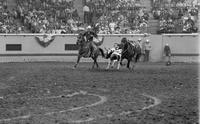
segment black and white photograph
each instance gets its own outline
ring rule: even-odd
[[[200,74],[200,0],[0,0],[0,124],[200,124],[199,102]]]

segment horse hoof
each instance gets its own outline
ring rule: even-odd
[[[125,66],[125,64],[121,63],[120,64],[121,66]]]
[[[77,69],[75,68],[78,66],[74,65],[73,69]]]
[[[126,67],[130,70],[128,71],[134,71],[134,68],[132,67]]]
[[[134,69],[129,69],[130,72],[134,72]]]

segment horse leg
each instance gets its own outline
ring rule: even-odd
[[[119,54],[116,61],[117,61],[117,70],[119,70],[121,63],[120,65],[121,56]]]
[[[120,65],[123,66],[123,63],[122,62],[124,58],[121,57],[119,61],[120,61]]]
[[[92,57],[93,61],[93,64],[92,69],[96,68],[95,67],[95,64],[98,69],[98,67],[97,58]]]
[[[129,65],[130,67],[130,60],[131,62],[130,58],[127,63],[127,68],[130,69]]]
[[[137,62],[133,61],[132,64],[133,62],[131,70],[132,69],[133,71],[135,67],[135,63]]]
[[[96,65],[97,68],[99,68],[99,66],[97,62],[97,58],[95,58],[94,61]]]
[[[135,59],[131,61],[131,68],[129,69],[134,70],[135,66],[135,64],[137,60],[136,58],[132,58]]]
[[[139,60],[141,56],[141,54],[137,54],[135,58],[133,58],[134,60],[133,61],[132,70],[134,70],[136,64]]]
[[[94,60],[93,64],[92,69],[94,69],[95,63],[95,59],[93,57],[93,62]]]
[[[97,68],[99,67],[97,61],[97,59],[93,60],[95,61],[95,64]]]
[[[76,68],[80,60],[81,56],[79,55],[78,55],[76,64],[74,66],[74,70]]]
[[[111,60],[111,68],[113,68],[115,63],[115,60]]]
[[[117,65],[117,70],[119,70],[120,66],[120,61],[117,61],[118,67]]]
[[[134,68],[134,63],[133,66],[132,64],[134,60],[130,59],[128,59],[127,66],[127,67],[129,70],[133,70]],[[130,63],[132,66],[130,67]]]

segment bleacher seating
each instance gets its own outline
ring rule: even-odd
[[[158,33],[192,33],[197,32],[198,28],[197,30],[198,11],[198,8],[193,5],[188,4],[187,1],[181,0],[172,1],[171,2],[164,6],[159,6],[155,3],[156,6],[154,7],[152,12],[154,16],[154,19],[156,19],[160,21],[160,28],[158,31]]]
[[[76,33],[90,25],[99,33],[107,34],[126,33],[188,33],[197,32],[198,28],[198,9],[193,5],[189,5],[189,3],[184,0],[171,0],[171,3],[165,2],[164,3],[156,2],[152,4],[149,1],[145,3],[145,0],[86,0],[89,1],[85,3],[90,9],[90,16],[88,16],[88,22],[84,22],[83,18],[81,18],[79,13],[75,8],[79,8],[82,6],[74,7],[73,0],[13,0],[17,3],[10,5],[12,4],[6,4],[10,1],[4,0],[0,0],[0,14],[1,18],[0,23],[0,33],[19,33],[23,32],[38,33]],[[8,5],[12,6],[11,9],[8,9]]]

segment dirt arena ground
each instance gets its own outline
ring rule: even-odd
[[[91,63],[80,63],[77,69],[73,70],[73,63],[53,62],[43,62],[39,63],[0,63],[0,124],[75,124],[79,123],[84,124],[198,124],[198,83],[199,79],[198,64],[178,63],[174,63],[170,66],[165,66],[164,63],[140,63],[136,66],[135,71],[131,72],[124,67],[122,67],[119,71],[115,69],[105,70],[106,66],[106,63],[100,63],[101,69],[91,69]]]

